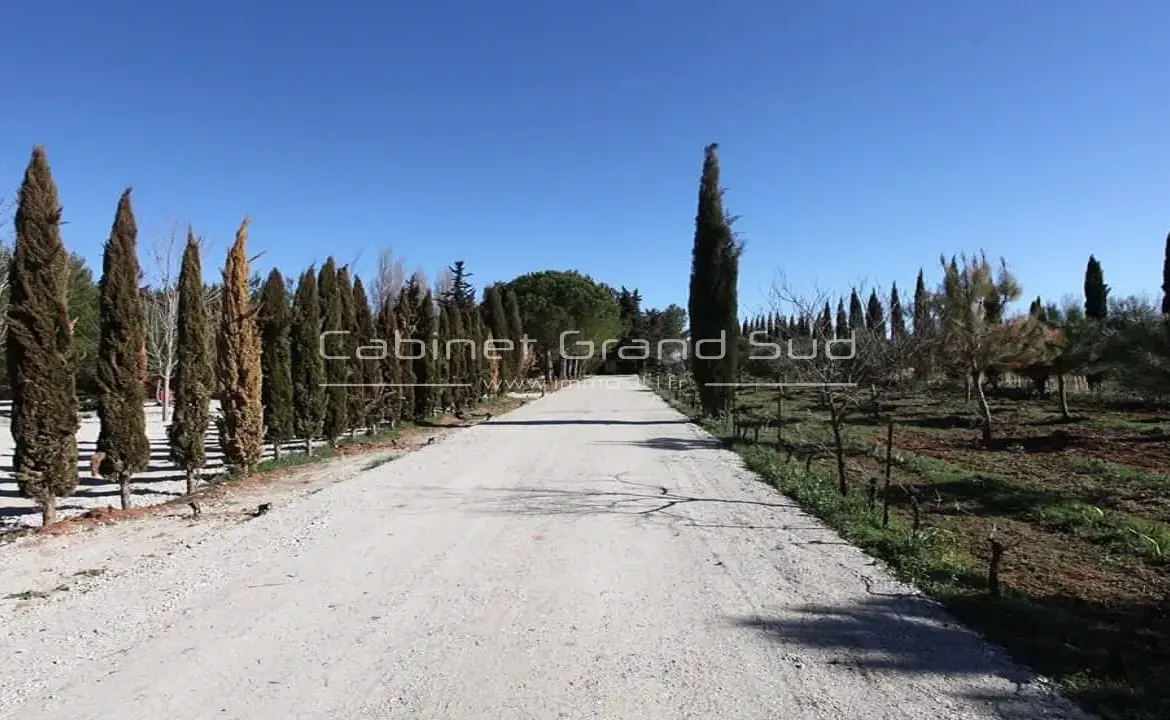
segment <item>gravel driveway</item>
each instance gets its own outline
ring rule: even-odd
[[[734,455],[722,450],[632,378],[616,383],[569,388],[399,458],[281,504],[265,515],[176,542],[156,526],[103,528],[58,542],[53,550],[107,556],[134,551],[140,559],[41,602],[0,609],[0,717],[115,719],[233,718],[238,720],[433,718],[657,720],[956,718],[1084,718],[924,599],[893,582],[867,558],[742,470]],[[53,564],[46,546],[4,547],[30,559],[0,561],[0,583],[22,563]]]

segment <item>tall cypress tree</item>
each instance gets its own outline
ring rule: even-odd
[[[354,424],[364,426],[371,435],[377,430],[379,400],[381,393],[381,375],[379,363],[375,351],[368,349],[359,354],[357,348],[369,348],[375,338],[374,318],[372,313],[368,296],[360,277],[355,275],[352,289],[353,327],[355,342],[355,356],[359,372],[354,382],[361,382],[359,414],[353,419]]]
[[[897,285],[893,283],[891,289],[889,312],[890,320],[891,337],[895,339],[904,338],[906,335],[906,325],[904,311],[899,296]]]
[[[1168,234],[1165,243],[1162,285],[1163,297],[1161,305],[1161,310],[1163,314],[1170,314],[1170,234]]]
[[[512,340],[513,348],[513,359],[511,365],[512,373],[511,380],[524,380],[528,371],[528,355],[527,344],[523,342],[525,336],[521,311],[517,294],[511,286],[505,288],[503,297],[508,329],[507,337]]]
[[[133,474],[143,471],[149,466],[150,442],[146,433],[143,378],[139,372],[139,355],[145,341],[142,297],[139,286],[140,269],[137,257],[137,228],[130,201],[131,190],[127,188],[120,198],[110,236],[105,245],[102,277],[100,283],[100,309],[101,327],[97,368],[99,432],[97,451],[105,454],[99,466],[100,472],[118,482],[122,509],[128,509],[131,504],[130,480]]]
[[[78,484],[76,434],[79,427],[74,367],[71,359],[72,327],[68,312],[69,259],[59,234],[62,210],[43,147],[34,148],[21,185],[15,220],[15,244],[8,270],[10,293],[7,310],[6,364],[12,393],[11,431],[14,443],[13,468],[20,493],[41,505],[43,526],[56,522],[57,498],[70,496]]]
[[[267,440],[273,444],[275,457],[280,459],[283,444],[293,439],[293,393],[292,382],[289,297],[283,274],[273,267],[264,284],[260,296],[260,329],[262,349],[262,397]]]
[[[194,493],[198,475],[206,463],[205,445],[204,440],[210,417],[210,403],[214,370],[210,347],[206,297],[203,284],[199,243],[189,228],[180,271],[176,337],[176,352],[178,360],[175,376],[174,404],[172,422],[168,429],[171,461],[186,472],[187,494]]]
[[[730,396],[727,384],[737,381],[738,365],[738,263],[741,250],[731,229],[732,219],[724,209],[719,165],[716,153],[719,145],[712,143],[705,148],[696,215],[688,309],[691,322],[692,350],[690,354],[692,371],[698,386],[700,401],[705,414],[714,415],[723,411]],[[710,358],[710,347],[703,348],[698,345],[703,340],[722,342],[720,357]],[[698,357],[696,350],[707,353],[710,359]]]
[[[868,299],[865,317],[865,326],[867,331],[879,335],[883,335],[885,331],[884,325],[885,321],[885,316],[884,309],[881,302],[876,293],[876,290],[871,290],[871,294]]]
[[[496,351],[491,354],[499,358],[499,378],[513,378],[516,373],[514,366],[515,360],[515,348],[511,351],[502,350],[508,346],[504,341],[510,339],[507,317],[505,312],[502,294],[500,285],[494,284],[485,289],[484,305],[488,329],[494,341],[492,348]]]
[[[361,364],[356,355],[356,331],[355,310],[353,302],[353,278],[348,267],[344,266],[338,269],[337,281],[341,314],[340,329],[347,330],[348,334],[336,336],[343,349],[339,352],[349,358],[346,362],[336,361],[345,366],[345,377],[344,382],[349,386],[345,388],[346,404],[346,428],[352,436],[356,434],[356,429],[361,423],[362,412],[365,402],[366,388],[361,387]]]
[[[305,452],[311,456],[313,450],[312,441],[321,434],[325,408],[325,370],[319,347],[321,324],[320,306],[315,269],[311,266],[301,276],[298,283],[293,305],[290,349],[293,385],[293,415],[295,436],[305,440]]]
[[[383,421],[388,421],[393,428],[402,416],[402,383],[399,359],[395,350],[396,339],[399,335],[398,315],[393,297],[387,297],[380,308],[376,321],[376,330],[378,338],[386,344],[387,349],[379,363],[380,380],[383,385],[379,407],[380,416]]]
[[[1099,262],[1094,256],[1090,255],[1086,268],[1084,283],[1084,291],[1085,299],[1084,308],[1086,317],[1103,323],[1107,318],[1109,287],[1104,283],[1103,271]]]
[[[849,326],[852,331],[861,331],[865,329],[865,314],[863,306],[857,291],[855,289],[851,291],[849,305]]]
[[[844,300],[840,297],[837,304],[835,320],[835,336],[840,339],[848,336],[850,330],[849,325],[848,317],[845,311]]]
[[[923,271],[921,268],[917,276],[913,304],[913,332],[920,340],[930,333],[933,329],[930,301],[930,295],[925,284]]]
[[[320,341],[325,350],[324,366],[327,386],[322,432],[333,447],[349,427],[347,389],[349,364],[348,345],[343,334],[330,334]],[[349,332],[349,326],[345,321],[339,270],[331,256],[323,265],[318,278],[318,287],[321,306],[322,332],[340,333]]]
[[[437,324],[438,351],[433,358],[431,382],[436,383],[441,386],[436,388],[437,403],[445,411],[458,403],[456,389],[453,384],[458,382],[458,349],[451,341],[455,336],[452,323],[453,303],[441,299],[439,306]]]
[[[217,367],[221,390],[221,416],[217,424],[226,467],[245,474],[251,472],[261,457],[265,432],[263,417],[261,363],[262,348],[253,306],[247,243],[248,218],[243,219],[226,260],[223,272],[223,291],[217,349]]]
[[[434,344],[436,325],[436,310],[433,295],[428,290],[418,306],[414,339],[424,341],[426,349],[420,358],[414,360],[412,364],[415,378],[414,399],[414,417],[417,422],[427,421],[433,413],[438,399],[433,386],[435,382],[434,361]]]
[[[395,348],[394,355],[399,364],[398,375],[401,386],[400,400],[400,419],[413,419],[415,411],[415,390],[418,382],[413,365],[417,361],[412,357],[418,354],[416,344],[407,342],[416,338],[418,322],[418,309],[422,301],[422,289],[413,277],[402,288],[395,306],[395,311],[399,335],[395,336]],[[397,340],[402,340],[404,344],[399,344]]]

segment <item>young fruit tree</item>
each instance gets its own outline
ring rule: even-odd
[[[991,409],[984,391],[984,381],[990,369],[1029,363],[1043,348],[1044,331],[1037,319],[1029,315],[1008,319],[1003,317],[1003,309],[1021,296],[1023,290],[1002,259],[996,271],[982,253],[977,256],[961,256],[948,262],[942,258],[944,280],[936,297],[943,360],[954,370],[963,374],[970,388],[975,392],[981,417],[982,440],[985,446],[990,446],[994,437]]]

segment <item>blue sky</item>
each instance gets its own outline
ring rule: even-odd
[[[919,265],[936,282],[938,254],[982,249],[1007,258],[1030,296],[1079,293],[1085,260],[1095,252],[1115,293],[1159,293],[1163,242],[1170,227],[1170,99],[1168,88],[1170,5],[1156,0],[942,2],[913,0],[555,2],[271,2],[11,2],[1,11],[5,112],[0,114],[0,182],[15,189],[33,143],[45,144],[66,212],[68,246],[97,262],[121,189],[131,184],[143,236],[190,220],[222,256],[241,216],[253,217],[251,243],[264,272],[274,264],[291,274],[331,254],[367,275],[384,245],[431,273],[461,258],[481,283],[540,269],[579,269],[611,284],[640,287],[649,306],[686,301],[697,184],[704,144],[719,141],[728,202],[747,245],[741,272],[741,310],[761,309],[778,270],[796,286],[846,290],[853,283],[911,286]]]

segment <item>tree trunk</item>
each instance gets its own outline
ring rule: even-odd
[[[972,399],[972,379],[970,375],[965,375],[965,401],[969,403]],[[980,383],[980,393],[982,396],[982,388]]]
[[[195,492],[196,486],[196,471],[194,467],[188,467],[186,471],[186,494],[191,495]]]
[[[55,523],[57,519],[57,500],[56,496],[49,494],[41,500],[42,510],[42,527],[46,527]]]
[[[167,375],[164,375],[162,382],[162,408],[161,419],[165,425],[168,421],[168,414],[170,395],[171,378]]]
[[[840,493],[843,497],[848,495],[848,488],[842,432],[841,431],[842,420],[835,400],[830,400],[829,406],[830,410],[830,419],[834,437],[834,450],[838,474],[839,486]]]
[[[313,447],[311,438],[306,437],[304,443],[305,441],[305,451],[307,456],[312,457],[313,455]]]
[[[1069,420],[1071,416],[1070,415],[1067,398],[1065,375],[1062,372],[1057,375],[1057,384],[1060,408],[1062,419]]]
[[[131,508],[130,474],[124,472],[117,475],[119,487],[121,506],[124,511]]]
[[[273,443],[274,458],[278,463],[281,459],[282,455],[282,442],[278,440]]]
[[[985,447],[989,447],[993,439],[991,410],[983,388],[982,376],[982,372],[974,372],[969,379],[969,382],[973,383],[977,392],[980,412],[982,417],[982,439]]]

